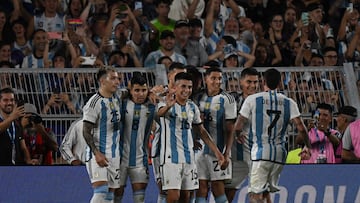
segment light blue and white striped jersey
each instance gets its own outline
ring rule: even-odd
[[[150,52],[146,58],[144,62],[144,67],[155,67],[160,57],[165,56],[161,50],[157,50],[157,51]],[[187,60],[183,55],[179,54],[174,51],[174,53],[169,57],[171,58],[173,62],[177,62],[182,63],[185,65],[187,65]]]
[[[65,29],[65,17],[66,16],[57,14],[53,17],[47,18],[43,12],[42,14],[34,16],[34,24],[35,30],[40,29],[42,29],[46,31],[47,32],[63,32]]]
[[[160,117],[160,124],[161,128],[160,141],[161,141],[160,148],[160,163],[186,163],[191,164],[195,163],[193,146],[194,146],[193,142],[192,127],[193,124],[201,124],[200,112],[197,106],[190,100],[183,106],[177,103],[172,107],[167,112],[164,117]],[[158,109],[167,105],[161,101],[158,105]]]
[[[120,132],[121,136],[120,143],[120,147],[121,165],[129,167],[142,167],[148,165],[148,141],[151,130],[152,125],[154,118],[156,107],[155,105],[148,102],[143,104],[135,104],[132,100],[128,99],[123,101],[121,109],[122,127]]]
[[[222,152],[226,144],[225,139],[225,134],[227,130],[226,127],[226,120],[235,120],[237,116],[237,105],[234,97],[225,91],[221,90],[220,94],[213,96],[208,96],[205,90],[195,97],[201,113],[203,116],[203,122],[205,128],[209,133],[220,151]],[[203,151],[204,154],[208,154],[215,155],[206,144]]]
[[[296,103],[291,99],[273,89],[272,91],[257,93],[247,97],[240,111],[241,115],[249,119],[250,119],[253,136],[253,145],[251,151],[251,156],[252,160],[266,160],[281,163],[285,163],[287,152],[285,145],[286,141],[286,134],[287,127],[291,119],[301,116]]]
[[[83,120],[91,123],[95,124],[93,131],[93,137],[95,145],[101,153],[105,154],[106,157],[111,158],[119,157],[120,155],[119,151],[120,133],[121,111],[120,112],[121,104],[120,97],[114,94],[112,98],[106,98],[102,96],[97,92],[92,96],[86,104],[83,109]]]
[[[33,81],[32,87],[35,87],[37,91],[41,91],[44,92],[49,91],[49,86],[46,80],[45,75],[46,74],[40,73],[41,74],[27,75],[25,76],[27,77],[31,77],[26,79],[30,82]],[[33,54],[24,57],[23,62],[21,66],[21,68],[44,68],[44,62],[43,57],[38,58]],[[54,55],[54,53],[53,52],[49,52],[48,59],[51,62]]]
[[[247,125],[243,126],[243,129],[242,129],[245,134],[245,142],[242,144],[238,143],[235,138],[235,140],[234,140],[231,152],[231,156],[233,160],[244,161],[244,153],[246,153],[250,154],[250,152],[252,145],[253,135],[251,129],[251,125],[250,121]],[[245,100],[245,97],[244,99],[242,93],[239,98],[238,104],[237,104],[239,108],[238,110],[240,113],[240,110]],[[248,117],[249,120],[251,120],[251,114],[249,119]]]

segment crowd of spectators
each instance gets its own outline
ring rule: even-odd
[[[112,0],[7,0],[0,7],[0,67],[33,68],[66,68],[95,67],[107,65],[118,67],[153,67],[157,64],[163,64],[167,67],[173,62],[200,67],[210,63],[226,68],[237,68],[281,66],[289,67],[322,66],[336,66],[346,62],[354,62],[356,67],[360,48],[358,40],[360,31],[360,25],[358,24],[360,1],[354,0],[334,0],[330,1],[312,0],[293,1],[289,0],[179,0],[175,1],[167,0],[118,1]],[[332,104],[335,108],[344,104],[344,95],[340,93],[344,85],[339,79],[339,73],[325,74],[318,71],[317,73],[293,74],[284,74],[283,89],[295,92],[305,87],[315,92],[323,91],[322,95],[291,94],[292,98],[296,99],[303,112],[313,111],[315,103],[324,102]],[[58,74],[57,76],[33,78],[19,77],[16,81],[2,80],[2,86],[35,86],[38,91],[52,93],[58,89],[68,92],[77,92],[83,79],[81,75],[72,78]],[[72,107],[63,95],[67,108],[62,112],[79,113],[80,109],[74,101]],[[47,112],[53,101],[50,94],[43,102],[42,112]],[[331,99],[318,101],[320,97]]]

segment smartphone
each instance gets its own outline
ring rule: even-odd
[[[127,10],[127,6],[125,4],[121,4],[119,7],[120,12],[125,11]]]
[[[353,3],[348,3],[347,11],[348,9],[351,13],[353,10]]]
[[[225,55],[228,54],[229,54],[235,51],[235,50],[232,44],[228,44],[224,46],[223,51]]]
[[[63,33],[61,32],[47,32],[48,35],[48,39],[51,40],[55,39],[56,40],[62,40]]]
[[[20,106],[24,106],[25,102],[24,100],[20,99],[17,101],[17,106],[20,107]]]
[[[305,26],[309,25],[309,13],[307,12],[302,12],[301,16],[301,20],[304,26]]]
[[[82,58],[85,60],[80,64],[85,65],[94,65],[96,60],[96,57],[93,56],[89,57],[83,57],[85,56],[81,57]]]
[[[136,1],[135,4],[134,10],[138,10],[136,9],[142,10],[143,6],[141,1]]]

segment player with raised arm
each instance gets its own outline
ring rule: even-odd
[[[253,135],[252,140],[253,144],[251,148],[251,157],[252,163],[250,175],[250,180],[249,197],[251,203],[266,202],[271,202],[269,192],[275,192],[279,191],[278,184],[280,175],[287,156],[286,141],[286,132],[289,122],[293,122],[297,128],[299,136],[303,137],[305,146],[301,153],[303,159],[310,159],[310,143],[307,134],[307,130],[301,118],[296,102],[281,93],[276,91],[281,81],[281,75],[278,70],[271,68],[264,73],[265,84],[264,89],[265,91],[248,96],[245,100],[242,106],[234,128],[236,136],[242,139],[244,126],[251,124],[251,132]]]
[[[135,203],[140,203],[145,201],[145,190],[149,179],[148,166],[148,142],[151,129],[156,111],[156,106],[148,100],[149,87],[148,89],[146,78],[138,72],[134,72],[129,85],[129,89],[130,97],[122,101],[121,113],[122,123],[120,145],[120,188],[115,193],[115,202],[121,202],[122,196],[123,198],[124,189],[128,177],[130,177],[133,193],[133,199]]]
[[[114,68],[108,67],[104,68],[100,68],[97,73],[97,79],[100,85],[97,93],[92,96],[86,104],[83,110],[83,135],[87,144],[90,147],[89,160],[86,164],[86,166],[94,191],[91,201],[91,203],[100,202],[113,202],[114,196],[114,189],[120,187],[119,180],[119,171],[120,155],[119,151],[120,131],[120,122],[121,116],[120,112],[121,102],[120,98],[116,93],[117,90],[120,83],[118,74]]]
[[[166,97],[165,102],[160,102],[158,106],[158,115],[160,120],[161,132],[161,141],[160,160],[162,173],[162,189],[167,191],[167,202],[190,202],[190,191],[194,190],[198,188],[197,170],[194,158],[194,154],[193,131],[198,134],[214,153],[220,166],[223,166],[224,162],[224,158],[222,154],[215,145],[210,136],[202,124],[198,107],[189,99],[192,91],[192,76],[188,73],[178,73],[175,77],[175,88],[169,89],[169,93]]]

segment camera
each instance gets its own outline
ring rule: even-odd
[[[29,121],[34,123],[37,124],[41,123],[42,121],[42,117],[41,117],[37,115],[32,115],[29,117]]]
[[[232,44],[228,44],[224,46],[223,51],[225,55],[229,54],[235,51],[235,49]]]
[[[127,6],[125,4],[121,4],[119,7],[119,11],[121,11],[117,14],[117,18],[122,19],[127,17],[127,14],[125,13],[121,13],[127,10]]]

